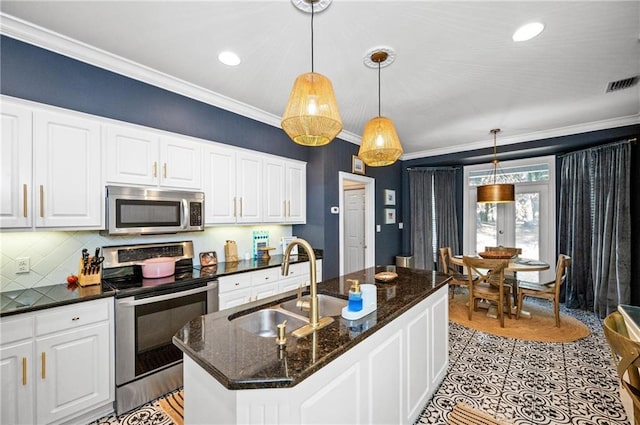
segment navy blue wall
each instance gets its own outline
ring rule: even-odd
[[[330,206],[338,205],[338,171],[351,171],[351,156],[357,153],[357,145],[338,139],[325,147],[315,148],[304,147],[293,143],[281,129],[248,118],[106,70],[4,36],[0,38],[0,93],[42,103],[204,139],[301,160],[308,162],[307,194],[307,225],[293,226],[293,233],[308,240],[315,248],[324,249],[323,274],[327,279],[338,275],[338,231],[337,216],[330,214]],[[394,189],[400,197],[400,164],[375,170],[367,169],[367,175],[376,178],[376,221],[381,222],[383,211],[382,192],[384,188]],[[383,232],[376,234],[376,264],[387,264],[398,253],[401,237],[399,232],[383,225]]]

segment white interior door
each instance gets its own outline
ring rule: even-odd
[[[355,271],[364,269],[365,239],[364,231],[365,197],[365,192],[363,188],[345,190],[344,195],[345,206],[344,219],[344,252],[345,256],[344,273],[350,273]]]

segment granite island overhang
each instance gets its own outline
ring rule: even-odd
[[[341,392],[348,399],[352,383],[358,395],[351,394],[355,404],[334,419],[339,422],[373,414],[385,405],[385,414],[391,420],[407,423],[417,416],[444,377],[448,362],[448,276],[432,271],[396,267],[398,278],[388,283],[374,282],[376,272],[387,271],[386,266],[364,270],[318,283],[318,293],[346,299],[350,285],[346,279],[357,279],[362,283],[375,283],[377,292],[377,310],[357,321],[348,321],[337,315],[333,323],[302,338],[292,337],[288,328],[286,346],[280,348],[273,338],[262,337],[241,328],[232,319],[280,304],[295,298],[295,294],[289,293],[200,317],[188,323],[174,336],[173,341],[185,354],[185,423],[216,422],[215,415],[220,417],[219,423],[252,422],[251,413],[259,404],[273,423],[296,422],[309,415],[320,415],[327,424],[332,421],[327,397],[316,398],[313,406],[303,402],[314,394],[324,393],[331,387],[332,399]],[[390,398],[398,402],[396,408],[381,400]],[[351,376],[356,381],[344,380],[340,376]],[[189,398],[189,391],[199,395]]]

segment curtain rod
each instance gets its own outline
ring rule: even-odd
[[[440,167],[423,167],[417,166],[419,167],[408,167],[407,169],[408,171],[429,170],[435,170],[433,171],[442,170],[457,170],[463,168],[460,166]]]
[[[601,145],[594,146],[589,148],[568,152],[557,156],[558,158],[562,158],[568,155],[573,154],[579,152],[588,152],[604,148],[628,143],[632,145],[635,145],[638,139],[634,137],[635,138],[630,138],[625,140],[621,140]]]

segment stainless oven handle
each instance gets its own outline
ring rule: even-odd
[[[158,296],[141,299],[132,301],[122,301],[119,305],[126,307],[133,307],[141,305],[149,304],[177,298],[181,297],[195,294],[209,291],[215,288],[217,282],[207,284],[206,286],[184,291],[180,291],[169,294]]]

